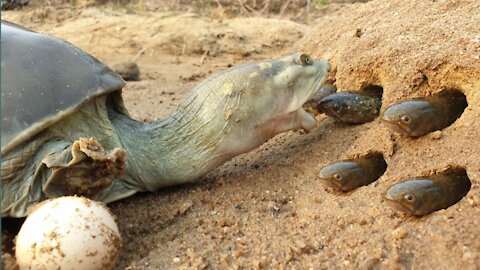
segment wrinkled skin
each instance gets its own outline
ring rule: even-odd
[[[353,190],[361,186],[367,185],[375,181],[384,174],[387,168],[387,165],[381,153],[371,153],[358,158],[345,160],[343,161],[333,163],[323,167],[319,173],[319,178],[324,184],[337,190],[345,192]]]
[[[72,114],[39,133],[32,141],[16,148],[2,158],[2,216],[23,217],[36,202],[49,198],[65,195],[65,191],[86,191],[81,194],[106,203],[128,197],[140,191],[154,191],[167,186],[193,181],[237,155],[253,150],[272,137],[282,132],[299,129],[310,130],[316,126],[316,120],[302,108],[303,104],[317,92],[325,81],[331,65],[326,61],[316,61],[301,53],[295,53],[276,60],[244,64],[216,74],[195,87],[175,112],[156,121],[146,123],[134,121],[125,113],[119,91],[97,97]],[[71,145],[80,145],[84,140],[96,145],[95,149],[79,149]],[[63,178],[62,175],[75,176]],[[114,163],[107,163],[113,159]],[[99,178],[102,182],[96,183]]]
[[[393,105],[386,109],[383,114],[382,119],[387,125],[395,131],[407,136],[414,137],[419,137],[434,131],[444,129],[453,123],[461,115],[468,104],[465,96],[461,92],[453,90],[446,90],[437,94],[428,97],[409,99]]]
[[[318,105],[319,110],[338,121],[343,123],[354,124],[361,124],[372,121],[379,115],[382,102],[381,101],[381,96],[357,91],[344,91],[342,92],[335,93],[321,99]]]
[[[470,189],[471,183],[465,170],[461,168],[451,168],[444,172],[429,176],[412,178],[393,185],[385,192],[384,197],[391,206],[405,213],[417,216],[426,215],[438,210],[447,208],[458,202],[467,194]]]

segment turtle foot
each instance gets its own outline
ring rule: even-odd
[[[124,173],[126,169],[126,153],[124,149],[120,148],[116,148],[112,150],[105,150],[98,141],[93,138],[80,138],[70,146],[59,152],[53,153],[42,160],[48,169],[49,175],[43,191],[50,197],[55,197],[74,194],[89,197],[93,197],[108,188],[116,177]]]

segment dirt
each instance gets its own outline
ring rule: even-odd
[[[480,269],[480,140],[480,24],[480,2],[474,0],[436,1],[375,0],[367,3],[343,4],[339,10],[308,15],[308,20],[294,22],[278,16],[251,12],[244,16],[218,16],[219,12],[205,13],[180,10],[142,8],[137,10],[101,5],[32,7],[2,13],[2,18],[66,39],[110,65],[134,59],[141,69],[140,81],[128,82],[124,92],[126,105],[136,119],[150,121],[174,110],[189,89],[212,73],[243,62],[272,58],[296,50],[303,50],[318,58],[330,59],[332,66],[331,78],[339,90],[359,90],[374,85],[384,87],[382,111],[392,104],[406,98],[427,95],[449,88],[460,90],[466,95],[469,104],[460,118],[445,130],[416,139],[407,138],[392,132],[378,119],[362,125],[341,125],[326,117],[319,117],[318,127],[309,133],[289,132],[277,136],[256,150],[233,159],[194,183],[135,196],[109,205],[116,218],[125,244],[117,269],[441,269]],[[410,217],[393,209],[382,201],[382,193],[391,185],[405,178],[440,170],[450,164],[465,168],[472,183],[471,191],[457,204],[421,218]],[[332,193],[315,178],[319,170],[330,162],[369,152],[383,152],[388,166],[387,171],[378,181],[345,194]]]

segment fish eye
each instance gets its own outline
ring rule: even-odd
[[[333,110],[338,111],[340,110],[341,105],[337,102],[333,102],[332,107]]]
[[[410,193],[408,195],[407,193],[404,197],[404,198],[407,202],[412,203],[415,201],[415,195]]]
[[[411,119],[409,115],[402,115],[400,119],[401,119],[402,122],[406,124],[410,124],[411,123]]]
[[[342,176],[339,174],[337,173],[333,175],[334,179],[338,181],[342,180]]]
[[[305,54],[301,54],[300,57],[301,64],[305,66],[310,65],[314,64],[312,59],[309,55]]]

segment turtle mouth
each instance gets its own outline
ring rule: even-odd
[[[320,90],[321,87],[325,85],[326,78],[328,73],[330,72],[331,68],[330,64],[327,62],[323,63],[320,63],[321,67],[317,73],[315,75],[316,78],[310,90],[308,95],[302,105],[308,100],[314,96],[316,92]],[[328,94],[330,93],[326,93],[326,95]],[[325,67],[325,69],[322,68]]]
[[[300,108],[309,100],[314,97],[316,93],[320,90],[322,86],[326,85],[325,82],[328,74],[331,69],[331,67],[328,61],[324,60],[315,63],[316,67],[318,70],[313,77],[315,78],[314,81],[304,97],[300,99],[300,101],[296,107],[292,110],[290,111],[294,111]],[[325,96],[329,94],[331,93],[325,93]]]

